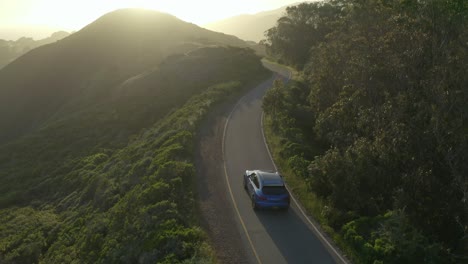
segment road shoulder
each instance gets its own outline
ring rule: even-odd
[[[208,234],[212,246],[215,251],[216,257],[219,263],[249,263],[251,257],[243,237],[237,218],[234,213],[233,204],[226,191],[226,185],[224,175],[222,147],[221,149],[225,122],[231,110],[239,98],[235,98],[216,107],[213,110],[202,123],[198,132],[195,148],[195,158],[197,174],[197,184],[199,211],[202,217],[202,226]]]

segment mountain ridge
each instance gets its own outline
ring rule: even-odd
[[[81,97],[81,102],[76,103],[76,109],[88,101],[107,97],[119,83],[157,66],[169,55],[183,53],[205,46],[218,45],[248,47],[246,43],[236,37],[210,31],[178,19],[171,15],[155,11],[139,9],[120,9],[104,15],[81,30],[57,42],[42,46],[27,53],[0,70],[0,143],[38,128],[48,117],[53,116],[62,106]]]
[[[296,2],[276,9],[264,11],[253,14],[242,14],[202,25],[207,29],[236,36],[244,40],[258,42],[264,38],[264,32],[274,26],[279,18],[284,14],[288,6],[294,6],[299,4],[302,2]]]
[[[66,37],[70,35],[70,33],[63,31],[58,31],[53,33],[48,37],[43,39],[35,40],[29,37],[22,37],[14,41],[12,40],[6,40],[0,39],[0,69],[2,68],[24,54],[35,48],[51,43],[55,42]]]

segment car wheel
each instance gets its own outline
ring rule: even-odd
[[[254,210],[257,210],[258,209],[258,205],[256,204],[254,196],[252,196],[251,201],[251,205]]]
[[[247,190],[248,188],[247,187],[247,183],[245,179],[245,177],[243,181],[244,189]]]

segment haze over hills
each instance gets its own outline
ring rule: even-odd
[[[0,72],[0,142],[39,127],[42,123],[59,112],[65,112],[78,109],[90,102],[99,102],[99,98],[107,98],[118,84],[130,78],[156,68],[164,59],[172,54],[183,53],[202,47],[212,45],[230,45],[240,47],[248,46],[245,42],[235,37],[210,31],[182,21],[171,15],[153,11],[134,9],[124,9],[107,14],[78,32],[58,42],[40,47],[29,52],[4,68]]]
[[[54,33],[50,36],[46,38],[38,40],[34,40],[33,38],[27,37],[21,37],[15,41],[11,40],[6,40],[0,39],[0,69],[2,68],[15,59],[35,48],[43,45],[55,42],[66,37],[70,35],[70,33],[63,31],[59,31]]]
[[[274,26],[279,18],[285,13],[287,6],[282,7],[274,10],[266,11],[254,14],[244,14],[237,16],[218,21],[203,25],[206,28],[215,31],[237,36],[242,39],[257,42],[265,38],[263,33]],[[300,4],[299,3],[288,5],[289,6]]]

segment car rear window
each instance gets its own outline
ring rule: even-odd
[[[265,186],[262,188],[262,192],[267,195],[277,195],[286,193],[286,188],[283,186]]]

